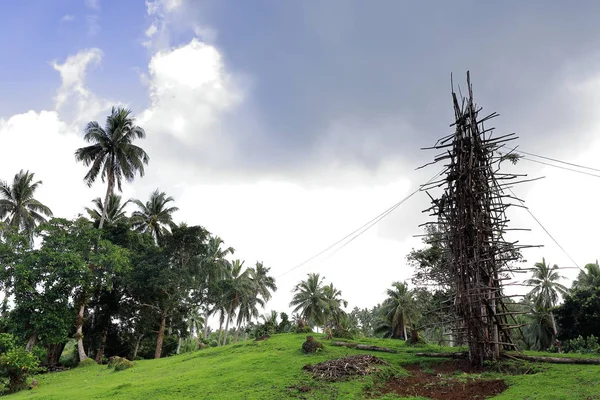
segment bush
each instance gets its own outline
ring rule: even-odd
[[[114,368],[115,371],[119,371],[127,369],[132,367],[136,364],[126,359],[121,357],[115,356],[110,358],[108,364],[108,368]]]
[[[14,336],[10,334],[6,333],[0,333],[0,353],[5,353],[10,350],[14,349],[16,346],[16,340]]]
[[[29,376],[40,371],[39,361],[35,355],[22,348],[13,348],[0,356],[0,370],[3,376],[9,379],[8,388],[9,393],[13,393],[26,387],[26,381]]]
[[[598,339],[593,334],[585,338],[580,335],[577,338],[565,341],[563,347],[563,351],[570,353],[578,353],[582,354],[591,353],[600,353],[600,345]]]
[[[89,357],[79,362],[78,367],[80,367],[84,368],[97,365],[97,364],[94,359],[93,359]]]

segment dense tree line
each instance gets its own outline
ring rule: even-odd
[[[75,159],[90,168],[83,180],[90,187],[99,177],[107,186],[104,199],[96,198],[77,218],[70,220],[55,217],[50,209],[34,196],[41,184],[32,172],[22,170],[15,175],[12,182],[0,181],[0,283],[3,294],[0,332],[12,335],[15,346],[21,342],[26,351],[42,355],[47,366],[56,364],[70,339],[75,338],[76,362],[92,357],[98,363],[108,356],[155,357],[178,352],[184,344],[196,348],[209,341],[210,330],[205,320],[218,315],[221,325],[217,344],[226,344],[230,338],[227,333],[231,322],[239,334],[250,321],[258,318],[259,312],[277,288],[269,268],[259,262],[246,268],[244,261],[231,259],[235,250],[203,227],[173,222],[174,199],[158,189],[151,193],[147,201],[136,199],[125,200],[118,194],[124,182],[143,175],[149,160],[148,154],[133,142],[145,137],[145,131],[134,123],[129,110],[113,108],[103,128],[95,121],[86,126],[84,140],[89,144],[75,151]],[[126,208],[131,205],[137,209],[130,215]]]

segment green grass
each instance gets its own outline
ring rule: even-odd
[[[422,351],[448,350],[436,346],[411,348],[400,341],[390,340],[363,339],[357,341],[398,349],[398,354],[372,353],[389,362],[391,366],[378,374],[338,383],[327,383],[314,380],[301,369],[306,363],[314,364],[328,359],[367,352],[348,348],[328,346],[324,340],[325,350],[313,355],[304,355],[300,349],[306,335],[285,334],[274,336],[265,341],[257,342],[248,341],[219,348],[211,348],[163,359],[138,361],[133,368],[116,372],[104,366],[94,366],[38,376],[39,388],[9,395],[9,399],[181,399],[273,399],[299,398],[312,399],[365,399],[365,389],[375,388],[382,377],[394,374],[403,375],[402,365],[416,362],[431,363],[431,359],[418,359],[414,353]],[[547,364],[542,372],[533,375],[503,376],[511,387],[496,399],[600,399],[600,366],[556,365]],[[292,387],[309,386],[311,391],[303,393]],[[380,399],[393,399],[398,397],[388,395]],[[498,377],[498,374],[488,373],[486,377]]]

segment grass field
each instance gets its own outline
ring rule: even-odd
[[[371,353],[389,362],[390,366],[378,374],[361,377],[344,382],[330,383],[315,381],[301,368],[306,364],[311,364],[347,355],[370,353],[347,348],[328,346],[326,340],[324,351],[311,355],[304,355],[300,349],[306,335],[282,334],[260,342],[249,341],[218,348],[210,348],[164,359],[138,361],[135,367],[117,373],[104,366],[94,366],[38,376],[39,388],[7,396],[11,399],[167,399],[280,399],[293,398],[316,399],[363,399],[367,397],[366,389],[375,394],[383,375],[407,375],[401,366],[420,362],[431,363],[431,359],[420,359],[415,356],[415,352],[439,350],[439,347],[419,348],[407,347],[402,341],[365,339],[358,342],[399,349],[399,354]],[[496,399],[600,399],[600,366],[576,365],[557,365],[545,364],[541,372],[531,375],[502,375],[492,372],[482,374],[486,378],[503,378],[510,387]],[[303,386],[310,388],[308,392],[300,392],[297,388]],[[390,399],[401,398],[389,394],[379,398]]]

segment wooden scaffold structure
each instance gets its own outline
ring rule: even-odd
[[[510,151],[503,155],[500,151],[511,141],[517,139],[514,133],[501,136],[493,136],[493,128],[487,130],[483,124],[499,114],[495,113],[479,118],[480,109],[474,102],[470,76],[467,71],[467,96],[459,99],[452,84],[452,95],[455,118],[453,133],[441,139],[432,148],[441,151],[430,164],[444,163],[442,178],[421,186],[428,193],[435,189],[443,189],[438,199],[431,196],[432,206],[427,211],[438,220],[427,224],[436,224],[442,235],[442,246],[447,255],[448,269],[452,278],[452,297],[446,305],[447,314],[453,315],[453,337],[469,345],[469,358],[474,365],[481,365],[486,360],[497,360],[504,349],[518,349],[511,336],[511,329],[517,327],[512,313],[507,307],[505,301],[507,297],[503,291],[503,281],[507,280],[511,272],[519,272],[511,263],[519,258],[519,250],[528,246],[520,245],[516,242],[507,242],[504,238],[508,230],[506,210],[516,198],[507,192],[523,175],[500,173],[500,164],[513,156]]]

